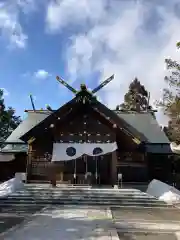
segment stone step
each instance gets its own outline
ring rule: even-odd
[[[115,197],[110,198],[108,197],[104,198],[100,196],[80,196],[68,196],[68,197],[63,195],[61,196],[48,196],[50,197],[40,196],[40,195],[35,197],[33,196],[19,196],[13,197],[15,196],[9,196],[5,198],[1,198],[1,202],[3,199],[4,201],[15,200],[19,201],[22,200],[26,201],[24,200],[42,199],[40,200],[47,199],[75,199],[92,200],[90,199],[94,200],[105,201],[103,200],[113,201],[117,201],[121,202],[123,201],[140,202],[149,202],[153,203],[156,202],[163,203],[163,201],[158,200],[154,199],[142,198],[119,198]]]
[[[68,195],[95,195],[100,196],[98,195],[105,196],[124,196],[131,197],[135,196],[150,197],[152,198],[153,197],[147,194],[140,194],[142,193],[135,194],[131,194],[115,193],[117,194],[111,193],[112,194],[108,193],[103,193],[99,192],[101,193],[91,192],[68,192],[58,191],[54,192],[48,191],[45,192],[41,191],[18,191],[12,194],[17,195],[33,194],[35,195],[36,194],[47,195],[45,194],[50,195],[50,194],[53,195],[61,195],[59,194]]]
[[[117,195],[103,195],[97,194],[99,195],[93,194],[53,194],[49,193],[45,194],[39,193],[34,194],[28,193],[21,194],[17,193],[14,193],[9,196],[10,197],[18,198],[25,197],[61,197],[63,196],[68,198],[69,197],[79,197],[77,196],[87,197],[102,198],[106,198],[115,199],[113,198],[120,199],[130,199],[128,198],[135,199],[144,199],[157,200],[153,197],[145,196],[137,195],[139,196],[133,195],[135,196]]]
[[[62,195],[58,196],[43,196],[39,195],[35,196],[31,195],[32,196],[18,196],[14,197],[14,196],[3,197],[2,196],[0,200],[7,199],[18,199],[16,200],[23,199],[38,199],[36,198],[43,199],[72,199],[76,199],[80,198],[85,199],[98,199],[103,201],[104,199],[121,201],[126,201],[130,200],[135,201],[147,201],[154,202],[158,201],[159,202],[164,202],[157,199],[140,198],[126,198],[108,197],[92,196],[83,196],[79,195],[75,196],[66,196]]]
[[[106,188],[108,189],[102,188],[86,188],[80,187],[76,188],[72,187],[73,188],[69,187],[53,187],[49,186],[45,187],[38,187],[34,186],[34,187],[25,186],[25,189],[32,190],[57,190],[70,191],[68,190],[75,191],[85,191],[102,192],[104,191],[109,192],[134,192],[132,193],[137,192],[142,192],[138,189],[125,189],[121,188],[117,189],[109,188],[110,189]]]
[[[60,204],[65,203],[63,204],[70,203],[92,203],[107,204],[113,204],[126,206],[127,205],[131,205],[142,206],[146,205],[151,206],[157,205],[155,206],[162,206],[166,204],[156,201],[158,202],[151,202],[147,201],[143,202],[139,201],[130,201],[132,200],[126,201],[119,201],[113,200],[115,201],[105,199],[104,201],[97,199],[81,199],[83,198],[75,199],[65,199],[61,198],[63,199],[20,199],[22,200],[14,199],[6,199],[5,201],[1,201],[0,205],[1,204],[17,204],[17,205],[22,203],[31,204],[39,204],[37,203],[44,204]]]
[[[118,203],[107,202],[103,202],[89,201],[59,201],[57,202],[44,202],[26,203],[26,207],[27,206],[31,207],[33,205],[46,207],[44,206],[48,205],[80,205],[93,206],[119,206]],[[145,204],[131,204],[127,203],[121,206],[122,207],[127,207],[131,208],[133,207],[140,208],[138,207],[145,208],[168,208],[168,206],[161,205]],[[10,204],[6,204],[0,205],[0,207],[6,208],[7,206],[16,205],[18,204],[12,203],[8,203]],[[16,211],[19,212],[19,209],[17,205]],[[9,212],[10,212],[13,210],[11,209]],[[5,212],[7,212],[6,210]]]
[[[32,188],[26,187],[25,189],[33,191],[40,191],[38,190],[43,191],[70,191],[77,192],[75,191],[79,192],[83,191],[90,192],[105,192],[114,193],[118,192],[129,193],[137,193],[141,192],[140,190],[132,189],[104,189],[85,188],[61,188],[56,187],[52,188],[53,187],[45,188]]]
[[[18,204],[21,203],[39,203],[37,202],[46,203],[67,202],[67,201],[76,202],[98,202],[103,204],[104,202],[113,203],[113,204],[116,203],[118,205],[124,205],[128,204],[143,205],[147,204],[156,205],[166,205],[165,203],[161,202],[153,202],[145,201],[147,202],[138,201],[140,202],[134,201],[118,201],[114,200],[114,201],[105,200],[103,201],[95,199],[43,199],[35,199],[23,200],[25,199],[17,200],[12,200],[14,199],[10,200],[2,201],[1,204],[10,203]]]
[[[81,205],[106,206],[120,207],[158,208],[166,208],[169,206],[162,201],[160,201],[149,195],[144,193],[137,189],[105,189],[81,187],[80,186],[76,187],[69,186],[52,188],[49,184],[35,185],[37,184],[27,185],[25,183],[25,189],[20,190],[14,193],[9,196],[0,199],[0,209],[6,209],[3,211],[13,211],[22,212],[28,207],[30,208],[34,206],[45,206],[53,204],[54,205]]]
[[[8,204],[8,203],[6,204],[0,204],[0,210],[3,214],[5,211],[5,213],[9,211],[9,212],[13,212],[14,211],[19,212],[19,209],[26,211],[27,209],[31,209],[33,207],[39,208],[43,208],[47,206],[48,206],[48,204],[44,204],[36,203],[35,204],[21,203],[17,205],[17,204],[12,203]],[[142,206],[130,205],[122,206],[113,204],[109,204],[89,203],[86,202],[78,203],[67,202],[66,204],[69,206],[75,206],[79,204],[83,206],[95,206],[110,207],[122,209],[142,209]],[[158,206],[154,205],[156,206],[143,206],[143,209],[149,209],[149,210],[153,208],[154,209],[162,209],[166,210],[170,208],[173,208],[173,206]],[[64,205],[64,203],[55,203],[52,205],[59,206]]]
[[[63,198],[61,197],[68,198],[79,198],[77,197],[88,198],[102,199],[109,199],[126,200],[130,199],[135,200],[144,200],[155,201],[159,200],[155,198],[141,197],[142,196],[136,197],[128,197],[122,196],[124,197],[118,196],[105,196],[85,195],[54,195],[49,194],[45,195],[38,194],[34,195],[33,194],[31,195],[10,195],[7,197],[1,197],[0,199],[5,198],[36,198]]]
[[[112,192],[104,191],[82,191],[81,189],[81,191],[61,190],[37,190],[35,189],[31,190],[27,189],[27,190],[16,191],[19,193],[28,192],[34,193],[38,192],[43,193],[62,193],[66,194],[64,193],[80,194],[84,193],[89,194],[98,194],[115,195],[146,195],[148,194],[144,194],[141,192],[122,192],[116,191]]]

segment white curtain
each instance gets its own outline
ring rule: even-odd
[[[116,142],[114,142],[112,143],[71,143],[55,143],[53,144],[53,148],[52,161],[66,161],[78,158],[85,154],[91,156],[98,156],[106,154],[114,151],[117,149],[117,145]]]

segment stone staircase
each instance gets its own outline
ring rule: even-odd
[[[66,186],[68,185],[60,186],[55,187],[57,188],[53,188],[48,184],[27,184],[24,189],[16,192],[5,198],[0,198],[0,208],[6,207],[6,210],[9,206],[11,209],[14,205],[14,208],[22,206],[22,209],[28,206],[35,207],[43,207],[47,205],[53,204],[66,205],[101,205],[108,206],[129,207],[151,207],[156,208],[169,207],[166,203],[158,200],[153,197],[146,194],[137,189],[130,189],[125,188],[121,189],[103,188],[91,188],[87,186]]]

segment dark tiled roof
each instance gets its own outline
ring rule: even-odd
[[[162,131],[156,119],[155,120],[151,113],[128,113],[120,112],[116,111],[119,117],[123,118],[127,123],[137,129],[139,132],[144,134],[148,140],[149,143],[164,143],[169,144],[169,141],[166,135],[165,135],[164,131]]]

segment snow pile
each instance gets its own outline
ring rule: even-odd
[[[21,179],[21,178],[16,177],[14,178],[13,178],[1,184],[0,185],[0,197],[5,197],[20,189],[24,187],[24,185]]]
[[[171,142],[170,147],[173,153],[178,154],[180,154],[180,145],[178,145],[174,142]]]
[[[0,152],[0,162],[8,162],[13,160],[14,158],[14,154],[7,154]]]
[[[154,179],[155,180],[152,180],[148,186],[146,193],[155,197],[167,203],[172,204],[179,203],[180,201],[180,191],[173,187],[169,185],[158,180]]]

